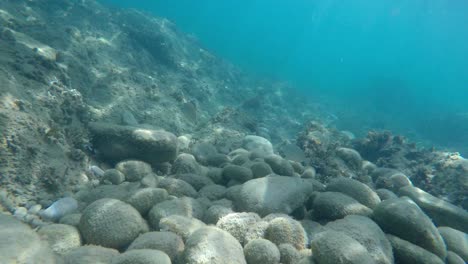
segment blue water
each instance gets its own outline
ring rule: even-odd
[[[358,133],[371,128],[388,129],[461,149],[468,148],[468,96],[468,0],[458,0],[289,0],[205,0],[201,1],[189,0],[127,0],[113,1],[102,1],[119,6],[140,8],[160,16],[166,17],[175,22],[180,29],[197,37],[203,45],[214,53],[229,60],[252,73],[290,82],[311,99],[324,98],[332,105],[331,111],[339,117],[338,126]]]

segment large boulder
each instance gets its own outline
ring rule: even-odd
[[[396,263],[407,264],[443,264],[444,262],[436,255],[424,249],[405,240],[399,238],[395,236],[387,234],[387,236],[392,245],[395,259]]]
[[[189,217],[193,217],[199,219],[203,219],[205,211],[205,207],[198,201],[192,198],[183,197],[180,198],[169,200],[164,201],[153,206],[153,208],[149,211],[148,216],[148,221],[151,227],[153,227],[155,230],[159,230],[160,219],[173,215],[179,215]]]
[[[334,231],[341,232],[354,239],[364,246],[377,264],[393,264],[394,262],[392,248],[390,243],[383,232],[377,224],[367,217],[355,215],[350,215],[342,219],[331,222],[326,225],[326,228]]]
[[[105,198],[96,201],[86,207],[80,220],[79,228],[84,240],[88,244],[92,244],[112,248],[120,249],[128,245],[141,233],[147,229],[145,222],[138,211],[130,205],[119,200]]]
[[[412,200],[404,196],[403,198],[391,199],[381,202],[374,210],[373,218],[382,229],[385,232],[396,236],[423,248],[437,255],[443,259],[445,258],[447,253],[445,244],[439,232],[430,219]]]
[[[167,232],[164,231],[160,232],[149,232],[141,235],[131,243],[127,250],[140,249],[150,249],[159,250],[165,252],[170,258],[173,262],[181,257],[185,247],[182,238],[178,235],[172,232]]]
[[[266,156],[274,154],[273,153],[273,147],[270,141],[269,141],[265,138],[258,136],[250,135],[246,135],[243,141],[243,146],[245,149],[249,151],[256,152],[257,155],[262,157]]]
[[[152,164],[156,164],[174,160],[177,155],[178,149],[177,145],[178,141],[176,136],[166,131],[111,124],[99,122],[94,122],[89,124],[89,129],[92,135],[93,141],[93,145],[99,152],[103,159],[113,162],[118,162],[127,159],[135,159],[145,161]]]
[[[204,227],[196,231],[189,236],[186,242],[186,248],[184,254],[184,263],[191,264],[222,264],[226,263],[235,264],[246,264],[242,246],[240,244],[232,235],[227,232],[215,227]]]
[[[379,196],[368,186],[356,180],[351,179],[347,178],[340,178],[327,185],[326,191],[336,192],[340,192],[345,194],[355,199],[362,204],[370,208],[374,208],[374,207],[381,202]]]
[[[448,250],[452,251],[457,254],[464,259],[465,262],[468,262],[468,236],[467,234],[455,229],[448,227],[439,227],[438,229],[444,240],[446,244]]]
[[[170,264],[172,263],[168,255],[160,250],[146,249],[133,249],[135,250],[130,250],[113,258],[111,264]]]
[[[366,206],[360,203],[353,198],[349,196],[339,192],[322,192],[324,193],[319,193],[313,202],[313,212],[314,216],[318,219],[322,219],[333,220],[343,218],[348,215],[361,215],[368,216],[372,214],[372,210]]]
[[[289,214],[304,204],[311,194],[313,189],[312,185],[306,180],[294,177],[276,176],[272,175],[270,176],[251,180],[243,184],[233,195],[235,207],[240,211],[255,212],[261,216],[267,215],[271,213],[282,213]]]
[[[341,232],[331,231],[326,231],[318,234],[311,243],[312,252],[314,252],[313,257],[314,262],[318,264],[374,264],[374,261],[365,247],[356,240]]]
[[[78,247],[71,250],[63,256],[64,262],[66,264],[106,264],[111,263],[112,259],[113,259],[119,255],[118,251],[114,249],[99,246],[91,245],[84,246]],[[36,263],[35,261],[30,263]]]
[[[459,207],[455,206],[424,191],[416,187],[411,186],[407,186],[399,189],[399,194],[402,196],[407,196],[411,198],[429,217],[431,217],[435,224],[439,226],[448,226],[464,232],[468,234],[468,212]]]

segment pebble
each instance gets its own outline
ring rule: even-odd
[[[15,210],[14,214],[15,218],[16,218],[20,220],[22,220],[27,214],[27,209],[24,207],[17,207]]]

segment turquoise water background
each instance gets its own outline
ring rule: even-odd
[[[326,101],[329,106],[329,111],[338,117],[337,125],[357,133],[373,128],[388,129],[416,138],[433,141],[436,145],[449,146],[461,149],[468,148],[468,0],[292,0],[288,1],[268,0],[155,0],[111,1],[102,1],[114,5],[139,8],[171,20],[183,31],[197,37],[204,47],[251,73],[290,82],[312,100]]]

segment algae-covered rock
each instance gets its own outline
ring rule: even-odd
[[[117,250],[94,245],[86,245],[72,249],[63,256],[64,264],[110,264],[115,257],[119,255],[119,253]]]
[[[253,175],[252,171],[248,168],[242,166],[234,165],[228,165],[223,168],[223,176],[226,181],[233,180],[242,183],[252,179]]]
[[[230,214],[223,216],[216,224],[217,227],[228,232],[238,240],[241,244],[245,244],[245,238],[248,228],[253,225],[257,222],[260,221],[260,217],[255,213],[230,213]]]
[[[434,196],[416,187],[411,186],[407,186],[399,189],[399,194],[410,197],[434,222],[437,226],[448,226],[461,231],[468,233],[468,212],[459,207],[456,206]]]
[[[138,190],[131,195],[126,201],[128,203],[140,212],[141,215],[146,215],[151,208],[155,205],[168,199],[168,193],[165,189],[157,188],[144,188]]]
[[[333,220],[343,218],[348,215],[359,215],[368,216],[372,214],[372,210],[351,197],[347,195],[341,193],[335,192],[322,192],[324,193],[319,193],[313,202],[313,212],[314,216],[318,219],[326,219]]]
[[[452,251],[457,254],[464,259],[464,261],[468,262],[468,234],[465,233],[455,229],[448,227],[438,227],[439,233],[440,233],[444,240],[448,250]]]
[[[396,236],[391,235],[387,233],[387,236],[392,245],[395,259],[396,263],[407,264],[442,264],[444,263],[441,258],[427,250],[411,243]]]
[[[359,242],[363,246],[365,247],[376,264],[390,264],[394,263],[392,248],[390,243],[384,233],[377,224],[367,217],[355,215],[350,215],[342,219],[331,222],[326,225],[327,229],[343,233]]]
[[[250,135],[246,135],[243,141],[243,146],[246,150],[253,151],[254,151],[259,155],[263,157],[273,154],[273,147],[271,143],[265,138],[258,136]]]
[[[170,258],[173,262],[181,257],[185,247],[182,238],[178,235],[172,232],[160,231],[162,232],[149,232],[141,235],[131,243],[127,250],[140,249],[153,249],[162,251],[166,253]]]
[[[255,239],[245,244],[244,250],[245,258],[248,264],[268,263],[269,264],[280,264],[280,253],[276,245],[270,241],[265,239]]]
[[[265,162],[270,166],[274,173],[283,176],[293,176],[294,174],[294,169],[289,161],[288,161],[277,155],[271,155],[264,158]]]
[[[201,174],[202,167],[201,169],[201,167],[197,162],[194,156],[190,154],[184,153],[180,153],[182,154],[178,155],[171,169],[171,173],[174,174],[185,174],[189,173],[196,174]]]
[[[318,264],[374,264],[374,261],[365,247],[356,240],[341,232],[331,231],[326,231],[317,235],[315,239],[311,241],[311,246],[313,253],[313,260]]]
[[[241,211],[246,211],[255,212],[261,216],[267,215],[271,213],[284,213],[289,214],[302,205],[308,199],[312,192],[312,185],[308,182],[300,178],[279,176],[270,176],[251,180],[245,183],[238,189],[232,193],[234,203],[237,209]]]
[[[172,262],[167,254],[159,250],[147,249],[133,249],[135,250],[130,250],[113,258],[111,264],[171,264]]]
[[[340,192],[345,194],[355,199],[362,204],[372,209],[381,202],[379,197],[371,188],[364,184],[358,181],[352,179],[346,178],[340,178],[327,185],[326,191],[336,192]]]
[[[106,247],[119,249],[128,245],[141,233],[145,230],[146,226],[144,221],[139,212],[130,205],[118,200],[105,198],[98,200],[87,206],[83,212],[79,225],[79,229],[85,242],[89,244],[100,245]]]
[[[402,239],[406,240],[435,254],[444,259],[447,253],[445,244],[439,232],[430,219],[410,198],[398,198],[396,199],[390,199],[382,202],[374,209],[373,220],[381,227],[384,232],[397,236]]]
[[[180,179],[172,178],[165,177],[160,179],[158,186],[160,188],[166,189],[169,194],[178,197],[182,197],[186,196],[191,197],[198,197],[198,194],[196,190],[188,183]]]
[[[289,244],[293,245],[296,249],[301,250],[305,248],[308,242],[307,235],[301,224],[297,221],[291,218],[287,217],[277,217],[270,221],[267,228],[266,227],[264,238],[269,240],[278,245],[285,244]]]
[[[196,231],[189,236],[186,242],[186,248],[184,254],[184,263],[191,264],[222,264],[226,263],[237,264],[246,264],[242,246],[240,244],[234,237],[227,232],[215,227],[205,227]]]
[[[194,232],[199,229],[206,226],[203,222],[195,218],[179,215],[171,215],[160,220],[159,225],[161,231],[169,231],[174,233],[180,236],[185,240]]]
[[[144,161],[153,164],[162,163],[168,161],[172,161],[176,158],[178,150],[177,145],[177,137],[171,133],[165,131],[127,126],[122,126],[113,124],[98,122],[89,123],[89,129],[92,135],[93,141],[93,146],[98,150],[101,157],[112,162],[117,162],[128,159],[135,159]]]
[[[177,198],[178,199],[168,200],[157,204],[148,212],[148,221],[152,228],[159,231],[159,224],[161,219],[173,215],[180,215],[188,217],[193,217],[199,219],[203,219],[205,211],[205,207],[198,201],[192,198],[187,197]]]
[[[132,182],[141,180],[143,178],[148,175],[151,175],[153,172],[151,166],[147,163],[142,161],[134,160],[129,160],[120,162],[116,165],[116,169],[121,172],[125,175],[125,179]]]

